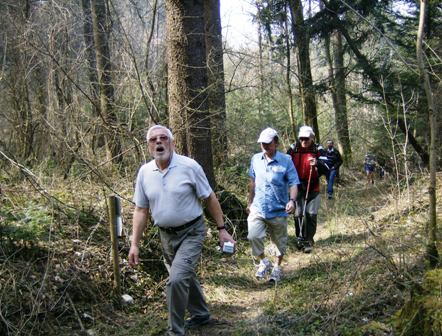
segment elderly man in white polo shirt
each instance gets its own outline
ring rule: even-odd
[[[149,209],[155,226],[159,227],[163,253],[169,273],[166,291],[169,316],[168,321],[168,335],[185,335],[185,326],[190,327],[210,323],[211,317],[201,288],[195,273],[195,269],[200,257],[206,232],[205,222],[202,207],[200,200],[206,200],[207,209],[217,224],[220,244],[227,242],[236,243],[225,228],[222,211],[219,202],[210,186],[201,166],[194,160],[178,154],[174,151],[173,135],[169,129],[160,125],[155,125],[147,131],[148,150],[154,159],[141,167],[138,173],[134,196],[135,208],[133,216],[133,232],[129,254],[129,265],[137,265],[139,261],[139,243],[147,222]],[[184,322],[184,318],[186,309],[190,312],[191,318]]]

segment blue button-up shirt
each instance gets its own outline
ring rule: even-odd
[[[264,218],[287,217],[288,215],[285,210],[286,205],[289,199],[289,188],[300,183],[296,169],[292,161],[290,156],[277,151],[271,161],[267,161],[263,153],[257,153],[252,157],[250,166],[249,175],[255,183],[255,195],[252,204]]]

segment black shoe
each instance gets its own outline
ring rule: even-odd
[[[296,246],[299,251],[303,250],[305,242],[306,242],[304,238],[302,237],[298,237],[296,242]]]
[[[185,321],[185,327],[188,328],[194,328],[214,323],[215,321],[216,320],[212,319],[210,315],[205,315],[207,316],[195,316],[190,318]]]
[[[313,249],[313,244],[308,241],[305,241],[303,249],[303,252],[307,254],[311,253]]]
[[[333,194],[328,194],[328,198],[329,200],[333,198],[332,195]]]

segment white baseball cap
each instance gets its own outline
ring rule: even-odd
[[[268,127],[261,132],[259,137],[257,141],[259,143],[267,143],[265,144],[271,143],[277,134],[277,131],[269,127]]]
[[[315,134],[313,130],[310,126],[301,126],[299,130],[298,137],[299,138],[310,138],[311,136],[315,136]]]

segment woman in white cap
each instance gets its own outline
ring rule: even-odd
[[[317,222],[317,214],[320,204],[320,182],[317,167],[317,159],[320,155],[319,151],[314,142],[315,134],[310,126],[302,126],[298,133],[298,141],[290,147],[287,154],[291,155],[294,164],[298,173],[300,184],[298,187],[298,195],[296,200],[295,223],[298,249],[305,253],[309,253],[313,250],[314,236],[316,232]]]

